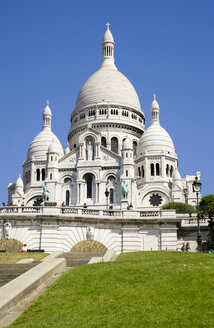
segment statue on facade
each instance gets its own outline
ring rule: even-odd
[[[6,222],[5,224],[4,222],[4,238],[6,239],[10,239],[11,231],[11,227],[12,227],[10,222]]]
[[[94,228],[90,227],[87,227],[86,234],[87,241],[88,240],[93,240],[94,238]]]
[[[91,141],[89,141],[87,145],[87,158],[89,161],[93,159],[93,146]]]
[[[128,184],[124,181],[122,181],[121,183],[122,191],[121,189],[122,193],[122,198],[125,200],[129,199],[128,198],[128,191],[129,193],[128,188]]]
[[[48,188],[46,184],[45,184],[42,186],[43,190],[42,198],[43,202],[49,201],[49,197],[50,199],[49,194],[50,194]]]

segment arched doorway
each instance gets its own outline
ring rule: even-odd
[[[89,204],[95,201],[95,178],[93,174],[92,173],[88,173],[84,175],[85,184],[84,197],[84,203],[85,201],[88,205]]]

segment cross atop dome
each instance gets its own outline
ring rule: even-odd
[[[107,30],[109,30],[110,23],[108,21],[106,25],[107,26]]]

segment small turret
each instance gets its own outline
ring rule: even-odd
[[[65,150],[64,151],[64,155],[67,155],[70,151],[69,146],[68,148],[68,144],[67,142],[67,146]]]
[[[102,43],[103,55],[102,59],[103,65],[110,64],[114,63],[114,39],[111,32],[109,28],[110,24],[108,22],[107,25],[107,29],[103,37]]]
[[[43,112],[43,130],[46,129],[50,129],[51,131],[51,121],[52,115],[51,110],[49,106],[49,101],[47,101],[46,104],[46,106]]]
[[[151,124],[155,123],[159,123],[159,110],[160,110],[158,102],[156,100],[156,95],[154,94],[153,98],[153,102],[152,102],[150,110],[151,114]]]

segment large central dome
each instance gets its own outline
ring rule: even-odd
[[[117,104],[123,106],[127,106],[141,111],[141,108],[138,96],[132,84],[123,74],[119,72],[114,63],[114,40],[112,35],[108,26],[108,28],[104,35],[102,43],[103,51],[103,55],[102,64],[98,71],[95,72],[85,83],[81,89],[78,96],[76,103],[75,110],[89,106],[95,104],[99,104],[103,102],[107,102],[111,104]]]

